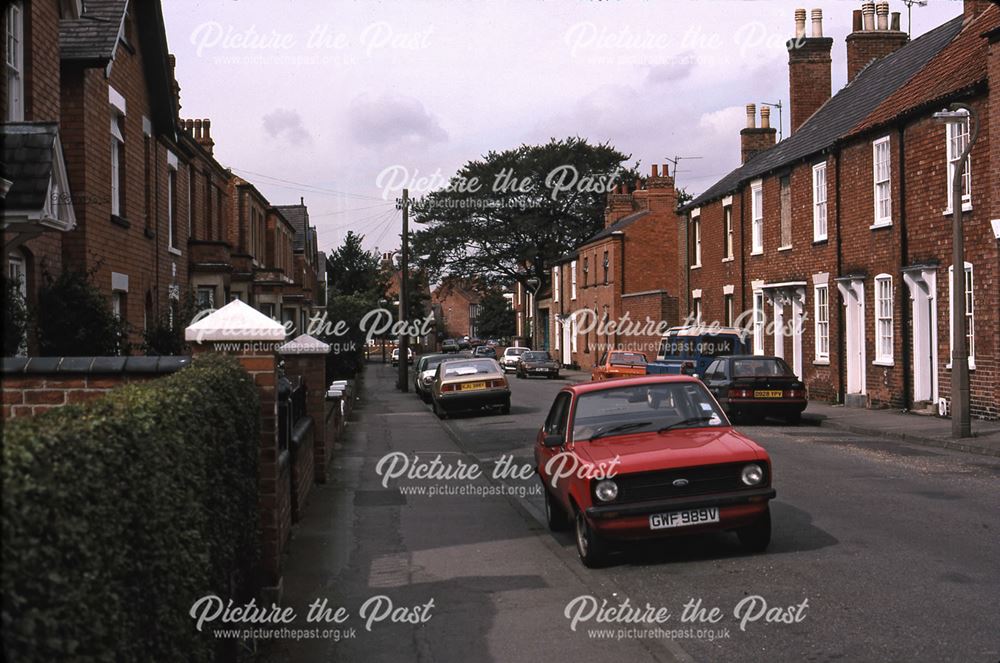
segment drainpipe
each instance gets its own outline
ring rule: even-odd
[[[745,229],[745,212],[744,189],[741,187],[738,192],[740,206],[739,233],[739,281],[741,285],[741,313],[745,313],[747,309],[745,273],[745,262],[744,241],[745,237],[744,233]]]
[[[901,352],[903,364],[902,369],[903,401],[905,409],[912,409],[913,405],[912,388],[912,372],[910,351],[912,346],[913,333],[910,312],[910,307],[906,305],[908,299],[906,295],[907,286],[901,277],[896,287],[900,304],[901,331]],[[905,132],[904,125],[900,124],[898,128],[899,146],[899,168],[900,250],[900,276],[903,268],[909,264],[906,204],[906,173]]]
[[[846,403],[846,378],[845,363],[846,359],[845,340],[846,327],[842,304],[837,309],[837,327],[838,331],[837,340],[838,374],[838,399],[841,404]],[[836,272],[838,277],[842,276],[842,246],[841,223],[841,154],[839,150],[835,154],[835,176],[836,180],[835,195],[836,212],[835,216],[836,238]]]

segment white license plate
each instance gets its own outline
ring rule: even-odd
[[[651,515],[649,519],[650,529],[655,530],[696,525],[719,522],[719,507],[711,507],[671,512]]]

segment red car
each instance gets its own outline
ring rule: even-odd
[[[534,447],[536,467],[544,485],[546,513],[550,530],[574,527],[578,555],[588,568],[602,565],[613,542],[723,530],[735,531],[743,545],[751,551],[762,551],[769,545],[771,533],[769,502],[774,496],[770,458],[764,449],[732,427],[721,407],[699,379],[687,376],[661,375],[577,384],[563,388],[556,397]]]

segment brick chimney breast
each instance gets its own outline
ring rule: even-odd
[[[796,37],[788,41],[790,98],[791,115],[790,124],[792,134],[819,108],[831,97],[832,90],[831,53],[834,39],[822,37],[822,9],[812,9],[812,37],[805,37],[805,9],[796,10],[795,21],[795,29]]]
[[[890,21],[889,3],[885,2],[865,2],[862,6],[861,13],[862,19],[858,22],[858,12],[854,13],[853,30],[846,38],[847,48],[847,68],[848,82],[852,81],[857,75],[874,60],[889,55],[908,43],[909,39],[908,35],[899,29],[898,13],[893,13]]]
[[[763,126],[763,110],[762,114],[762,125],[759,129],[756,125],[756,104],[747,104],[747,127],[741,130],[740,134],[741,140],[741,162],[745,163],[757,153],[767,150],[775,144],[777,129],[769,126]]]

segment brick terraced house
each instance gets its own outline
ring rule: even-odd
[[[170,321],[187,292],[203,307],[218,306],[238,296],[280,320],[301,325],[320,301],[316,233],[303,203],[279,209],[216,160],[209,119],[180,120],[180,88],[174,76],[174,58],[168,51],[160,3],[119,0],[25,0],[6,3],[2,16],[7,74],[2,78],[3,103],[1,192],[4,196],[3,233],[8,275],[17,279],[28,305],[35,306],[43,271],[54,276],[67,269],[94,273],[95,283],[130,328],[132,347],[141,347],[143,329],[166,314]],[[37,348],[29,333],[22,352],[33,353]]]
[[[990,129],[1000,126],[1000,44],[1000,5],[967,0],[962,14],[910,42],[898,28],[898,14],[889,15],[888,3],[867,3],[854,14],[853,31],[847,38],[848,84],[831,97],[829,67],[832,40],[822,37],[822,13],[814,9],[811,36],[806,36],[805,11],[795,13],[796,39],[789,42],[792,135],[779,143],[755,125],[756,109],[748,105],[748,127],[741,134],[743,164],[683,208],[681,221],[687,240],[687,309],[707,321],[742,322],[752,330],[756,353],[784,356],[809,387],[812,397],[864,407],[932,409],[950,397],[951,172],[969,137],[968,124],[957,130],[934,119],[933,113],[962,100],[975,110],[980,128],[964,189],[967,317],[969,325],[972,413],[985,418],[997,418],[1000,297],[997,237],[1000,230],[1000,148]]]
[[[602,323],[623,320],[644,325],[646,320],[676,325],[679,321],[678,301],[681,296],[676,215],[677,194],[665,164],[662,171],[654,164],[649,176],[629,186],[621,185],[609,196],[605,214],[605,227],[572,252],[555,263],[551,271],[551,293],[546,291],[549,349],[565,365],[591,369],[606,348],[623,348],[645,352],[650,359],[655,356],[660,337],[650,333],[622,335],[613,327]],[[530,316],[532,307],[529,294],[520,287],[515,295],[515,307],[524,302],[522,309]]]

